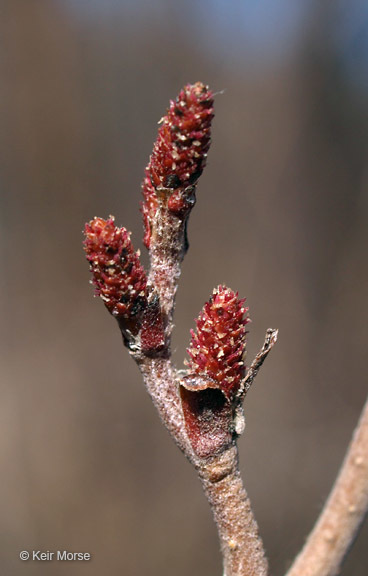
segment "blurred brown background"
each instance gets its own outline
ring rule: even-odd
[[[315,521],[338,469],[367,392],[368,80],[368,10],[362,1],[214,1],[2,0],[0,9],[1,71],[0,185],[1,189],[1,369],[0,446],[2,473],[0,496],[0,573],[7,576],[67,574],[177,576],[222,574],[215,526],[195,474],[163,429],[143,387],[137,369],[122,346],[119,330],[100,302],[94,298],[81,245],[83,223],[96,215],[114,214],[118,223],[132,230],[137,248],[142,235],[139,208],[141,180],[161,116],[184,82],[205,81],[217,92],[213,143],[189,227],[191,247],[184,264],[176,312],[175,359],[181,365],[194,319],[215,285],[226,283],[246,298],[250,308],[249,361],[260,346],[267,326],[280,328],[279,341],[246,400],[247,429],[240,443],[241,465],[275,576],[282,575]],[[94,555],[90,563],[20,562],[20,550],[79,550]],[[343,576],[368,574],[367,525],[344,567]]]

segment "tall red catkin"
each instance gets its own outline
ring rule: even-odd
[[[238,299],[238,293],[233,292],[230,288],[220,285],[213,293],[210,299],[204,306],[196,322],[197,328],[196,332],[191,331],[192,338],[188,353],[191,359],[187,363],[190,373],[208,377],[214,381],[225,396],[229,400],[235,396],[245,375],[245,365],[243,359],[246,347],[246,325],[250,321],[247,313],[249,309],[244,307],[245,299]]]
[[[199,82],[192,85],[188,84],[182,89],[175,101],[171,101],[167,113],[161,120],[158,134],[146,172],[142,187],[144,200],[141,207],[144,221],[145,232],[144,243],[149,249],[153,222],[158,207],[159,197],[165,189],[168,209],[173,213],[179,216],[185,215],[195,202],[188,189],[195,185],[205,166],[211,138],[211,123],[213,116],[213,96],[208,87]]]
[[[96,288],[96,294],[101,297],[110,313],[121,322],[134,320],[146,306],[147,299],[146,294],[147,277],[139,259],[139,252],[134,251],[130,238],[130,233],[124,228],[116,227],[113,216],[106,220],[96,217],[85,225],[85,233],[84,248],[92,273],[92,281]]]

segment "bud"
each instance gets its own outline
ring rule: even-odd
[[[250,321],[247,315],[248,309],[244,307],[245,299],[239,299],[238,294],[226,287],[220,285],[213,293],[211,298],[205,305],[196,321],[197,332],[191,331],[192,337],[188,352],[190,360],[187,364],[189,368],[189,373],[204,376],[214,381],[228,400],[234,398],[245,375],[245,365],[243,359],[246,346],[246,324]]]
[[[96,217],[85,225],[85,233],[84,248],[89,262],[93,277],[92,281],[96,288],[96,294],[101,297],[110,313],[123,324],[137,317],[146,305],[146,287],[147,281],[146,274],[139,260],[139,252],[134,252],[129,233],[126,229],[117,227],[114,222],[114,216],[106,220]]]
[[[149,248],[152,224],[158,205],[157,190],[164,189],[169,191],[168,209],[181,218],[190,210],[194,202],[193,188],[205,167],[207,155],[210,145],[211,122],[213,117],[213,96],[209,88],[198,81],[195,85],[188,84],[181,91],[175,101],[171,101],[167,114],[161,120],[157,139],[153,149],[142,186],[144,199],[142,206],[145,230],[144,244]],[[189,199],[185,193],[186,188],[190,188]]]
[[[180,395],[187,434],[195,453],[201,458],[207,458],[219,453],[228,448],[234,438],[240,431],[240,427],[237,423],[237,416],[240,410],[241,397],[236,396],[245,375],[245,367],[243,359],[245,351],[246,325],[249,321],[244,303],[245,299],[239,299],[237,293],[226,287],[220,285],[213,293],[211,298],[205,305],[196,321],[197,332],[192,331],[192,339],[188,352],[191,360],[187,362],[189,373],[180,380]]]

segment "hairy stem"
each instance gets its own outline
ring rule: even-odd
[[[172,318],[178,281],[181,271],[181,265],[185,252],[185,223],[181,220],[168,212],[165,205],[161,204],[155,217],[153,232],[150,251],[150,271],[148,280],[156,289],[159,296],[161,309],[166,319],[169,335],[172,329]],[[164,199],[160,201],[164,204]]]
[[[177,375],[169,359],[165,358],[150,358],[145,356],[142,358],[136,358],[138,365],[143,376],[145,385],[149,393],[163,423],[179,447],[191,461],[195,458],[185,431],[184,420],[179,397]]]
[[[248,496],[243,485],[238,466],[238,455],[236,445],[211,460],[200,467],[199,474],[208,500],[213,511],[218,530],[223,557],[224,567],[224,576],[266,576],[268,572],[268,565],[262,541],[259,535],[258,526],[253,514]]]
[[[169,347],[167,347],[163,357],[151,357],[140,354],[132,354],[140,368],[146,386],[164,424],[179,447],[197,470],[214,516],[218,531],[223,556],[224,576],[267,576],[268,566],[262,541],[259,535],[258,527],[251,508],[250,502],[241,478],[238,466],[238,455],[237,446],[233,445],[219,455],[206,459],[200,458],[194,451],[186,432],[183,413],[178,391],[179,383],[178,373],[171,364]],[[264,360],[277,340],[277,330],[269,329],[266,333],[264,345],[252,363],[245,381],[250,386]]]
[[[321,514],[305,545],[288,572],[286,576],[334,576],[338,574],[343,561],[355,539],[368,509],[368,400],[367,400],[342,466],[333,488]]]

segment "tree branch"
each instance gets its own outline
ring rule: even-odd
[[[338,574],[344,559],[355,539],[368,509],[368,400],[367,400],[338,476],[322,512],[304,547],[287,573],[287,576],[334,576]]]
[[[219,535],[224,565],[224,576],[266,576],[268,572],[268,564],[265,554],[263,543],[259,535],[258,526],[254,517],[249,499],[244,487],[238,467],[238,457],[237,446],[232,447],[217,457],[211,460],[201,467],[199,474],[207,497],[213,512]]]
[[[96,218],[86,225],[85,251],[92,271],[96,292],[119,324],[125,345],[140,368],[145,384],[162,421],[177,444],[197,470],[215,518],[224,558],[225,576],[266,576],[268,569],[263,546],[238,467],[237,439],[244,429],[242,403],[246,393],[277,338],[277,330],[268,329],[264,344],[246,375],[244,362],[248,317],[244,299],[223,284],[215,289],[196,321],[196,333],[193,329],[186,371],[176,371],[171,362],[171,337],[175,299],[181,263],[188,247],[186,229],[189,214],[195,203],[196,185],[205,165],[210,142],[210,132],[213,115],[213,94],[205,85],[198,83],[184,87],[163,118],[142,186],[144,200],[141,206],[145,227],[144,243],[150,254],[150,270],[148,276],[140,261],[139,252],[135,252],[127,229],[116,227],[113,216],[108,219]]]
[[[257,354],[252,363],[248,371],[240,389],[240,395],[243,397],[249,389],[258,373],[259,370],[271,350],[277,341],[278,335],[278,330],[276,329],[268,328],[266,332],[264,343],[261,349]]]
[[[261,538],[238,468],[237,438],[244,431],[243,400],[262,364],[277,340],[278,330],[268,329],[263,346],[245,375],[246,325],[249,321],[243,299],[225,285],[218,286],[204,306],[196,322],[196,331],[192,330],[186,371],[176,371],[172,365],[170,345],[175,298],[182,260],[188,247],[186,229],[190,212],[195,203],[196,184],[205,166],[210,143],[211,123],[213,116],[213,94],[204,84],[186,85],[163,117],[142,186],[144,200],[141,206],[144,224],[144,243],[150,254],[150,271],[147,275],[133,246],[128,231],[115,225],[113,216],[106,220],[96,217],[86,225],[84,245],[96,290],[108,310],[117,320],[126,346],[141,370],[145,384],[164,424],[178,445],[197,470],[217,524],[224,561],[224,576],[267,576],[268,567]],[[368,406],[367,402],[336,483],[315,528],[286,576],[336,576],[365,516],[368,506]]]

